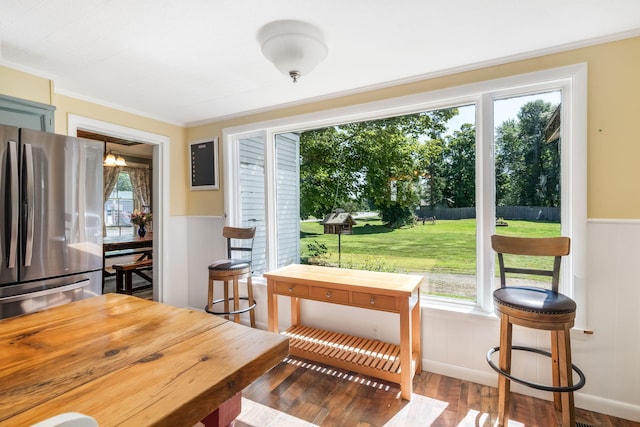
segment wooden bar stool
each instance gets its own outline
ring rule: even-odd
[[[253,243],[256,227],[248,228],[224,227],[223,235],[227,240],[227,259],[216,261],[209,266],[208,301],[205,311],[215,315],[224,315],[227,320],[233,314],[235,323],[240,323],[240,314],[249,312],[251,327],[255,327],[255,315],[254,310],[256,305],[253,295],[252,282],[251,278],[252,274],[251,268]],[[215,280],[223,282],[224,299],[213,300]],[[239,297],[239,280],[246,278],[247,287],[247,297]],[[249,252],[249,258],[232,258],[232,252]],[[213,305],[223,303],[223,311],[213,311]],[[240,300],[247,300],[247,307],[240,308]],[[229,294],[229,281],[233,282],[233,295]],[[233,301],[233,309],[230,308],[230,301]]]
[[[558,292],[561,257],[569,254],[570,246],[570,239],[566,237],[540,238],[524,238],[493,235],[491,239],[493,248],[498,256],[501,285],[493,294],[495,312],[501,318],[500,333],[500,346],[492,348],[487,354],[487,362],[499,375],[499,392],[498,425],[506,427],[509,417],[510,395],[510,380],[515,381],[526,386],[541,390],[553,392],[555,410],[561,411],[562,425],[575,427],[574,391],[583,387],[585,383],[585,375],[571,362],[570,330],[573,326],[576,313],[576,305],[573,300]],[[552,386],[529,382],[511,375],[511,350],[527,351],[551,357],[552,361]],[[512,328],[513,324],[530,328],[551,331],[551,353],[539,349],[522,346],[512,346]],[[554,265],[552,270],[506,267],[503,254],[554,257]],[[551,289],[528,286],[506,286],[505,273],[551,276]],[[499,352],[499,367],[493,362],[491,357],[494,352]],[[578,384],[573,385],[573,370],[580,376]]]

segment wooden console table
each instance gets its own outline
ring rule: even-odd
[[[291,297],[291,327],[282,333],[290,337],[290,354],[400,384],[402,398],[410,400],[412,392],[412,380],[415,372],[421,372],[421,315],[419,298],[422,276],[293,264],[266,274],[268,298],[268,330],[278,333],[278,295]],[[300,298],[396,313],[400,316],[400,345],[307,327],[300,324]]]

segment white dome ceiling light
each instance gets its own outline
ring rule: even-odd
[[[291,77],[294,83],[302,76],[305,76],[315,68],[327,55],[327,47],[324,42],[322,33],[317,27],[304,22],[293,20],[279,20],[267,24],[259,30],[257,37],[261,45],[263,55],[277,67],[282,73]]]

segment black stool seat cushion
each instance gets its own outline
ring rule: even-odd
[[[210,265],[207,269],[215,271],[225,271],[240,270],[245,269],[250,267],[250,263],[245,260],[239,259],[228,259],[216,261]]]
[[[560,293],[555,292],[546,289],[511,286],[497,289],[493,293],[494,303],[527,312],[545,314],[566,314],[575,312],[576,308],[576,303],[570,298]]]

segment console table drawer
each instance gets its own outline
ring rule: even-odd
[[[276,286],[275,292],[282,295],[286,295],[298,297],[305,297],[309,296],[309,287],[306,285],[296,284],[284,282],[277,282],[275,288]]]
[[[349,304],[349,292],[345,290],[339,290],[327,288],[317,287],[312,287],[310,294],[310,298],[312,298],[321,301],[336,303],[341,304]]]
[[[380,310],[387,310],[396,311],[395,298],[391,296],[357,292],[353,292],[352,295],[353,300],[352,304],[366,308],[374,308]]]

